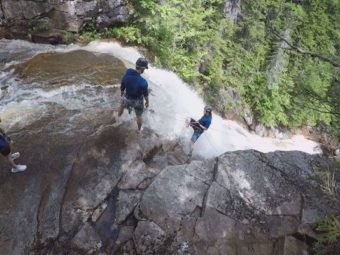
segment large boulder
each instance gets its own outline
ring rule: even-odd
[[[194,254],[227,254],[234,255],[232,254],[252,255],[270,255],[274,254],[273,242],[264,234],[258,229],[254,229],[249,225],[243,224],[224,215],[211,208],[207,208],[203,217],[199,218],[196,224],[195,231],[195,236],[193,240],[193,246]]]
[[[209,187],[209,183],[212,179],[212,173],[204,164],[199,164],[195,162],[189,165],[170,166],[162,171],[144,193],[141,203],[141,209],[144,215],[149,219],[153,221],[169,233],[175,232],[180,228],[183,217],[189,215],[195,211],[196,207],[203,207],[204,196]],[[200,168],[202,165],[205,167]],[[193,164],[196,167],[192,167]]]
[[[308,244],[293,237],[303,235],[313,240],[316,236],[313,230],[302,233],[301,229],[311,229],[316,222],[326,216],[340,211],[340,201],[338,196],[326,193],[315,178],[318,170],[332,168],[332,163],[318,156],[313,156],[300,152],[276,152],[266,154],[251,150],[226,153],[213,162],[194,161],[189,164],[173,166],[168,166],[159,174],[145,191],[141,200],[140,210],[144,218],[157,224],[164,232],[166,239],[163,249],[172,254],[180,254],[182,247],[187,246],[187,250],[193,254],[308,254]],[[137,249],[144,250],[137,241]]]

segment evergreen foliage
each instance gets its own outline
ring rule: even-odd
[[[135,11],[134,17],[129,25],[107,29],[104,35],[118,38],[128,43],[144,45],[156,55],[156,64],[174,71],[202,92],[206,100],[213,104],[219,111],[228,111],[234,108],[243,109],[250,108],[255,114],[257,120],[269,127],[284,126],[292,128],[307,125],[315,126],[319,123],[325,123],[339,139],[340,97],[339,68],[324,60],[314,56],[302,53],[290,46],[292,45],[307,52],[315,52],[335,61],[339,62],[339,49],[340,39],[339,22],[340,0],[294,0],[290,1],[272,0],[241,1],[241,12],[235,25],[223,12],[226,0],[131,0]],[[241,99],[236,101],[226,100],[223,96],[226,91],[234,91]]]

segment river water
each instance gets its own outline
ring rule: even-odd
[[[10,132],[20,133],[29,132],[34,123],[45,117],[63,109],[75,114],[69,114],[68,120],[58,126],[58,131],[67,134],[76,133],[78,129],[87,127],[74,126],[73,119],[79,114],[97,109],[104,110],[110,107],[117,107],[119,103],[117,98],[120,79],[127,67],[133,67],[136,59],[142,55],[135,49],[124,47],[115,42],[99,41],[92,42],[85,46],[74,45],[62,46],[55,46],[36,44],[18,40],[9,40],[1,39],[0,44],[0,115],[3,120],[3,126]],[[149,81],[150,95],[150,108],[144,113],[145,126],[151,128],[162,137],[171,139],[180,138],[183,145],[187,147],[192,133],[191,129],[184,126],[185,117],[201,118],[204,106],[204,102],[193,90],[173,73],[151,66],[143,75]],[[236,150],[254,149],[264,152],[279,150],[297,150],[309,153],[320,153],[320,149],[318,144],[301,136],[295,136],[289,139],[265,138],[249,132],[235,122],[222,119],[218,114],[213,114],[213,122],[209,130],[205,132],[195,145],[194,154],[206,157],[216,156],[224,152]],[[124,113],[121,122],[131,121],[132,128],[136,128],[133,119],[133,114]],[[104,117],[99,114],[92,117],[94,122]]]

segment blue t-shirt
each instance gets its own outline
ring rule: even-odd
[[[121,81],[121,91],[124,92],[125,90],[125,96],[129,99],[138,100],[143,99],[143,96],[146,97],[148,96],[148,84],[147,82],[136,70],[132,69],[128,69]]]
[[[191,119],[191,125],[195,132],[199,133],[203,133],[205,130],[202,129],[198,124],[198,123],[202,125],[208,129],[211,124],[212,120],[212,116],[210,115],[203,115],[199,121],[198,122],[193,119]]]
[[[212,116],[210,115],[203,115],[201,119],[200,118],[199,123],[208,129],[211,124],[212,120]]]

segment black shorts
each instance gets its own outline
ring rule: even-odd
[[[11,149],[9,145],[8,146],[0,149],[0,153],[5,157],[6,157],[11,153]]]
[[[144,106],[143,99],[138,99],[136,100],[132,99],[128,99],[124,97],[123,97],[121,102],[122,104],[125,108],[129,108],[129,107],[133,108],[136,114],[136,116],[141,116],[143,112],[144,108]]]

